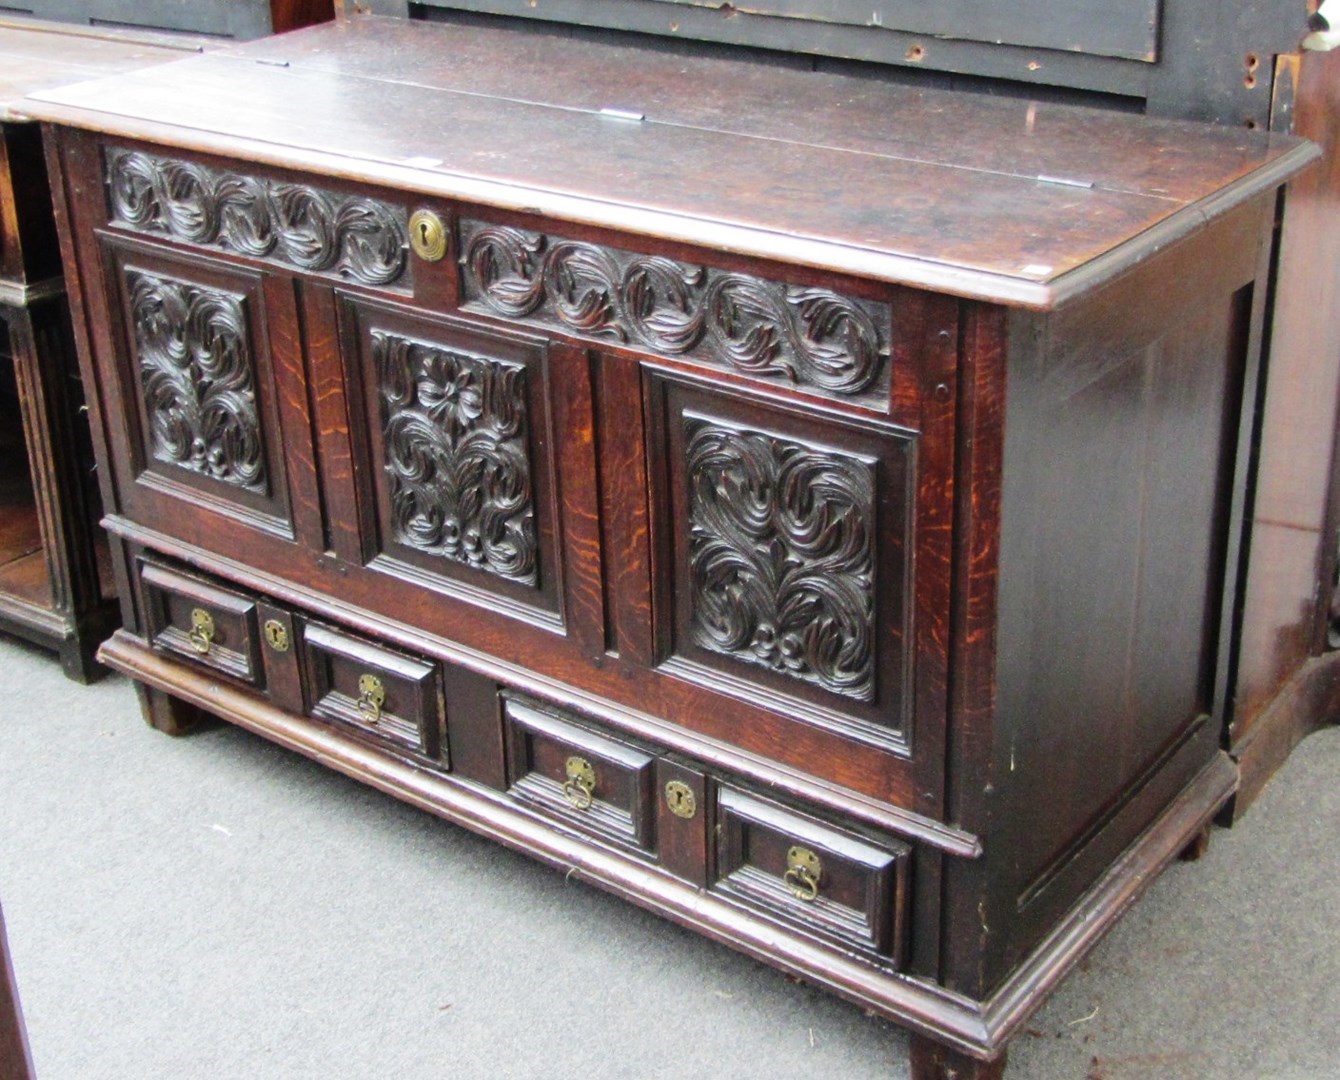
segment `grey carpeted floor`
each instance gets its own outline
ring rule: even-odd
[[[509,852],[226,725],[175,741],[143,726],[129,684],[116,676],[86,689],[67,683],[46,654],[0,639],[0,891],[39,1080],[205,1080],[241,1078],[685,1080],[689,1078],[887,1080],[907,1075],[906,1040],[897,1028]],[[1203,862],[1174,866],[1034,1018],[1011,1052],[1014,1080],[1340,1079],[1340,886],[1340,731],[1329,730],[1306,741],[1240,827],[1216,834]]]

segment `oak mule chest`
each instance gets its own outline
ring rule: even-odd
[[[1255,383],[1277,190],[1313,153],[1295,139],[506,32],[363,18],[39,96],[87,383],[125,623],[100,656],[138,681],[148,721],[175,733],[200,709],[224,717],[910,1026],[916,1077],[998,1075],[1010,1033],[1157,871],[1197,836],[1232,792],[1237,774],[1219,742],[1226,537],[1240,506],[1240,405]]]

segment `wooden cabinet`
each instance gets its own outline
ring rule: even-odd
[[[877,87],[865,82],[473,30],[420,30],[373,18],[98,84],[44,94],[29,106],[47,122],[64,239],[77,272],[80,356],[94,395],[98,452],[126,621],[101,656],[142,683],[149,721],[178,731],[203,707],[914,1027],[918,1077],[998,1074],[1006,1042],[1044,992],[1232,795],[1237,771],[1221,747],[1226,544],[1235,504],[1243,400],[1257,376],[1276,190],[1314,155],[1301,141],[1048,106]],[[242,80],[259,106],[227,105]]]
[[[97,676],[93,651],[116,624],[116,603],[97,519],[99,508],[81,386],[70,335],[60,255],[38,125],[27,121],[19,103],[25,92],[178,58],[195,48],[193,42],[167,44],[122,32],[74,34],[45,23],[0,21],[0,629],[56,650],[68,676],[82,682]]]

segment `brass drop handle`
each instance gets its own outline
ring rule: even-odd
[[[566,779],[562,785],[562,792],[567,800],[576,810],[587,810],[593,805],[596,776],[593,766],[586,759],[576,756],[570,756],[565,763]]]
[[[385,700],[385,690],[382,682],[376,675],[364,674],[359,677],[358,683],[359,695],[357,702],[357,708],[370,725],[375,725],[380,721]]]
[[[191,611],[191,630],[187,633],[188,641],[197,653],[203,656],[209,653],[215,636],[216,630],[214,622],[210,613],[202,608],[196,608]]]
[[[793,896],[804,902],[813,902],[818,896],[820,883],[822,876],[822,864],[820,859],[813,851],[798,845],[787,849],[787,869],[782,879],[789,888]]]

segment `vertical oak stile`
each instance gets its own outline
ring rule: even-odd
[[[629,664],[645,667],[654,664],[652,592],[652,549],[648,509],[647,459],[652,450],[645,443],[642,373],[638,363],[605,354],[598,358],[599,414],[599,475],[602,506],[604,571],[608,600],[609,648]]]
[[[341,318],[339,293],[329,286],[304,281],[301,292],[308,376],[308,389],[324,522],[324,543],[321,547],[348,564],[360,565],[365,561],[370,512],[354,463],[365,440],[351,419],[357,409],[347,395],[360,392],[361,382],[354,376],[353,365],[357,352],[350,344],[354,330]]]
[[[308,391],[309,381],[306,353],[310,348],[310,338],[306,335],[302,310],[302,291],[297,282],[287,276],[265,272],[260,283],[270,340],[270,362],[273,368],[278,428],[269,434],[282,440],[287,477],[291,516],[298,545],[307,551],[323,550],[326,530],[313,422]]]
[[[116,416],[116,402],[106,399],[110,392],[98,374],[98,357],[93,344],[93,325],[107,326],[99,260],[89,231],[91,227],[87,190],[81,186],[96,153],[92,138],[84,133],[43,125],[43,139],[62,264],[66,267],[65,286],[72,335],[96,463],[97,486],[104,514],[115,515],[121,510],[120,486],[114,474],[109,416]],[[124,627],[137,633],[143,624],[138,604],[138,590],[132,587],[131,555],[126,544],[113,534],[107,537],[112,574]]]
[[[606,618],[597,460],[597,439],[591,359],[583,348],[555,345],[548,350],[545,367],[553,428],[548,443],[553,446],[557,475],[560,558],[565,567],[565,621],[578,647],[589,661],[600,663],[606,651]]]

